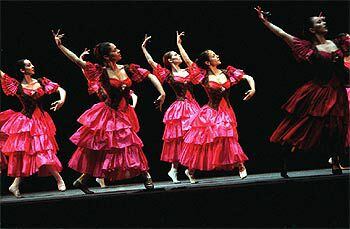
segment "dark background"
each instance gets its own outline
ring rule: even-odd
[[[255,79],[257,93],[251,101],[242,102],[243,94],[249,87],[245,81],[231,89],[231,99],[237,118],[240,143],[250,160],[246,164],[248,174],[279,171],[280,146],[269,143],[269,137],[283,117],[280,107],[297,88],[312,77],[306,73],[304,66],[295,61],[287,45],[272,33],[259,21],[253,8],[259,3],[255,1],[230,2],[212,1],[168,2],[164,1],[144,2],[66,2],[5,2],[1,1],[1,68],[5,73],[13,74],[15,60],[26,58],[32,61],[36,68],[36,77],[45,76],[58,83],[68,92],[65,105],[57,112],[49,112],[57,127],[57,140],[60,147],[58,155],[64,167],[62,174],[68,188],[72,187],[71,183],[80,175],[66,166],[76,146],[69,141],[69,137],[80,127],[76,120],[82,113],[98,101],[96,97],[88,95],[86,81],[80,70],[57,49],[51,34],[51,29],[60,29],[65,34],[64,45],[78,55],[87,47],[91,49],[99,42],[108,41],[115,43],[123,55],[121,64],[136,63],[150,70],[140,47],[145,33],[153,36],[148,48],[156,62],[161,62],[161,57],[166,51],[173,50],[177,51],[175,30],[184,31],[183,45],[193,61],[202,50],[211,49],[220,55],[223,68],[230,65],[243,69]],[[261,6],[272,13],[270,20],[295,36],[301,36],[303,20],[307,17],[317,15],[321,10],[326,17],[330,39],[342,32],[349,32],[349,1],[299,1],[295,2],[259,1]],[[175,98],[168,85],[164,85],[167,95],[163,113],[154,109],[153,101],[159,95],[149,80],[133,86],[139,98],[136,109],[141,127],[139,134],[144,143],[144,151],[148,159],[154,181],[171,180],[166,176],[171,164],[159,161],[162,147],[162,135],[164,127],[162,120],[164,112]],[[327,168],[328,155],[318,152],[297,152],[290,163],[290,170]],[[22,192],[33,191],[56,190],[54,178],[38,178],[36,175],[25,180],[21,185]],[[11,109],[20,110],[20,102],[14,97],[7,97],[1,91],[1,110]],[[197,178],[212,176],[238,175],[238,171],[230,172],[197,172]],[[198,102],[202,105],[208,101],[202,88],[196,87],[195,92]],[[13,178],[7,177],[4,172],[1,176],[3,194],[7,189]],[[49,104],[59,98],[58,94],[47,97],[46,107],[48,111]],[[133,182],[141,182],[140,177],[129,180],[119,181],[113,184]],[[181,168],[178,175],[180,179],[186,179]],[[91,180],[92,187],[98,185]]]

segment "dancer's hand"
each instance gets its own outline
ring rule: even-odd
[[[90,53],[90,49],[85,48],[84,50],[79,57],[79,58],[83,60],[83,59],[85,55],[89,55]]]
[[[52,29],[51,31],[53,35],[56,45],[58,46],[62,45],[62,43],[61,38],[65,35],[63,34],[59,34],[60,30],[59,28],[56,34]]]
[[[145,34],[145,37],[143,42],[141,46],[142,48],[146,48],[147,43],[151,38],[151,36],[147,36],[147,34]]]
[[[254,96],[255,92],[255,90],[251,89],[252,90],[248,90],[244,95],[246,96],[242,99],[245,101],[249,100],[250,99]]]
[[[64,102],[63,100],[58,100],[56,101],[51,104],[53,106],[49,109],[51,110],[56,111],[58,110],[63,106]]]
[[[177,44],[181,44],[182,43],[181,36],[184,36],[186,34],[183,32],[182,31],[179,35],[178,31],[176,31],[177,37]]]
[[[161,95],[156,99],[158,100],[154,101],[154,103],[156,107],[157,110],[159,108],[160,111],[162,111],[162,106],[165,100],[165,95]]]
[[[270,12],[266,12],[262,10],[260,6],[256,6],[258,7],[254,7],[254,8],[258,14],[259,19],[263,21],[267,21],[267,16],[270,15]]]

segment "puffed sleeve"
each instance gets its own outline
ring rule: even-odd
[[[296,37],[294,37],[292,43],[288,45],[290,45],[292,52],[294,56],[298,62],[305,61],[311,63],[311,59],[312,53],[313,55],[315,51],[310,41],[300,39]]]
[[[6,74],[5,73],[1,80],[1,83],[2,89],[5,94],[9,96],[13,96],[16,95],[18,88],[20,84],[17,80],[13,78]]]
[[[43,85],[45,93],[47,94],[51,94],[55,92],[57,92],[58,88],[59,88],[59,84],[56,83],[52,81],[45,77],[42,77],[40,80],[42,85]]]
[[[187,69],[187,70],[189,73],[191,82],[194,84],[198,84],[201,83],[204,78],[206,74],[206,70],[200,68],[197,64],[193,62]]]
[[[199,67],[198,66],[194,61],[187,69],[188,73],[189,73],[191,82],[194,84],[200,84],[204,78],[207,73],[207,71],[206,70]]]
[[[100,84],[100,78],[103,72],[103,68],[101,65],[92,63],[87,61],[86,63],[86,67],[83,69],[83,73],[86,78],[88,81],[88,93],[90,94],[94,93],[98,91],[101,85]]]
[[[345,33],[338,35],[338,36],[335,40],[334,38],[334,43],[341,49],[345,56],[349,56],[350,54],[350,35]]]
[[[128,75],[132,80],[136,82],[140,82],[144,80],[150,73],[147,69],[141,68],[139,65],[135,64],[130,64],[125,66]]]
[[[228,78],[229,76],[229,80],[232,86],[233,85],[234,85],[241,81],[243,77],[245,74],[243,70],[239,69],[236,68],[232,66],[228,66],[226,69],[227,73]]]
[[[168,69],[164,68],[159,64],[157,64],[157,65],[153,70],[153,74],[157,77],[159,81],[163,84],[165,80],[166,80],[170,73],[170,71]]]

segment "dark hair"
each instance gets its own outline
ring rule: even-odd
[[[103,57],[104,56],[109,54],[110,50],[110,46],[111,42],[102,42],[98,44],[97,44],[94,49],[93,52],[97,62],[100,64],[103,64],[105,61]]]
[[[313,28],[314,27],[314,23],[313,18],[316,16],[310,16],[312,17],[308,17],[304,20],[303,24],[303,28],[302,33],[305,39],[310,40],[308,41],[313,41],[314,37],[314,34],[310,32],[310,28]]]
[[[204,69],[208,69],[208,66],[204,63],[207,61],[209,61],[209,50],[206,50],[202,52],[195,61],[195,62],[200,68]]]
[[[171,56],[172,51],[169,51],[165,53],[162,58],[163,60],[164,67],[171,71],[171,66],[169,61],[167,60],[170,59],[172,55]]]
[[[28,59],[19,59],[21,60],[17,60],[15,66],[16,72],[16,76],[20,78],[23,78],[24,75],[20,70],[25,68],[25,64],[24,61]]]

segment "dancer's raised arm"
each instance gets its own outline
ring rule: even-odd
[[[146,47],[148,40],[150,40],[151,36],[147,36],[147,34],[146,34],[143,42],[141,46],[143,52],[148,63],[149,63],[152,68],[157,68],[155,67],[159,64],[156,62],[155,62],[150,54],[147,50]]]
[[[56,34],[52,29],[52,32],[55,42],[57,46],[62,52],[63,54],[69,58],[69,59],[80,67],[83,68],[85,68],[86,64],[86,62],[78,57],[77,55],[68,49],[64,46],[63,45],[61,39],[64,35],[65,34],[59,34],[60,30],[56,31],[58,32]]]
[[[259,19],[261,20],[266,27],[276,35],[284,40],[287,44],[291,44],[293,41],[294,36],[291,35],[286,32],[282,29],[268,21],[268,20],[265,15],[268,14],[262,10],[260,6],[258,6],[254,8],[258,14]]]
[[[182,57],[185,62],[187,66],[191,66],[193,62],[189,57],[182,45],[181,35],[182,36],[184,36],[184,32],[181,32],[179,35],[178,31],[176,31],[177,37],[177,45],[180,52],[181,57]]]

